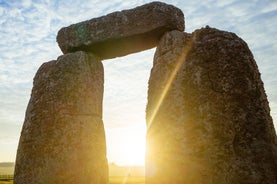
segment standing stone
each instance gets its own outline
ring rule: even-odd
[[[277,141],[268,103],[258,68],[246,43],[234,34],[206,27],[189,34],[173,31],[165,34],[158,45],[149,82],[147,113],[147,123],[148,127],[147,136],[146,171],[146,184],[161,184],[172,183],[189,184],[194,183],[203,184],[277,184]]]
[[[108,167],[106,157],[106,148],[104,128],[102,119],[103,77],[103,67],[101,61],[93,55],[81,51],[64,55],[55,60],[43,64],[38,71],[34,79],[34,84],[30,101],[28,106],[17,153],[14,181],[15,184],[73,184],[80,183],[103,184],[108,183]]]
[[[177,29],[177,30],[184,31],[184,16],[181,10],[171,5],[159,2],[154,2],[131,9],[112,13],[107,15],[71,25],[68,27],[63,28],[58,32],[57,41],[63,53],[66,53],[78,50],[86,50],[94,53],[103,59],[107,59],[126,55],[132,53],[137,52],[155,47],[161,37],[165,32]]]

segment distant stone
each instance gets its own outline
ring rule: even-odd
[[[116,12],[97,18],[71,25],[68,27],[63,28],[58,32],[57,41],[63,53],[67,53],[80,50],[92,52],[94,53],[103,59],[107,59],[126,55],[132,53],[141,51],[155,47],[163,34],[168,31],[175,30],[184,31],[184,16],[181,10],[171,5],[159,2],[153,2],[132,9]]]
[[[146,114],[147,122],[146,184],[174,183],[178,184],[189,183],[222,184],[277,184],[277,141],[267,98],[258,68],[253,56],[246,43],[240,38],[232,33],[206,27],[189,34],[177,31],[168,32],[162,38],[157,48],[154,58],[154,63],[149,81],[148,101]]]
[[[56,60],[44,63],[37,72],[34,81],[31,98],[27,108],[17,153],[14,180],[14,184],[59,184],[63,183],[70,184],[82,183],[93,184],[104,184],[108,183],[108,168],[106,156],[106,146],[104,128],[102,120],[103,78],[103,67],[101,61],[91,54],[80,51],[61,56]]]

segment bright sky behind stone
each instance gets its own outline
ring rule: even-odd
[[[31,93],[33,78],[37,70],[42,63],[55,59],[62,54],[56,42],[56,34],[61,27],[107,14],[116,11],[133,8],[152,1],[144,0],[129,1],[123,0],[113,0],[109,1],[95,0],[0,0],[0,162],[15,160],[17,146],[22,125],[24,120],[25,112]],[[277,128],[277,63],[276,59],[277,47],[277,0],[230,0],[226,1],[220,0],[166,0],[162,2],[174,5],[182,10],[185,15],[185,32],[191,32],[206,25],[227,31],[234,32],[248,43],[260,70],[270,104],[272,118]],[[147,86],[155,49],[146,51],[119,58],[103,61],[105,71],[104,118],[107,140],[108,156],[109,162],[115,162],[119,164],[130,164],[131,160],[126,158],[126,154],[133,154],[124,152],[124,147],[131,142],[139,147],[144,146],[145,126],[145,111],[147,96]],[[143,156],[140,160],[131,164],[138,164],[143,163]]]

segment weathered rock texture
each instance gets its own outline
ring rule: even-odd
[[[157,48],[154,59],[154,64],[149,82],[147,113],[148,130],[147,135],[146,184],[176,183],[235,184],[277,184],[277,165],[276,136],[267,99],[257,66],[246,43],[234,34],[207,27],[196,31],[191,35],[177,31],[173,31],[164,35]]]
[[[60,184],[64,183],[69,184],[84,183],[103,184],[108,183],[108,169],[106,157],[106,147],[104,129],[102,119],[103,75],[103,67],[101,61],[93,55],[82,52],[71,53],[60,57],[56,60],[45,63],[39,69],[34,79],[34,84],[30,101],[26,113],[25,120],[21,134],[17,155],[15,171],[15,184]]]
[[[159,2],[153,2],[133,9],[116,12],[97,18],[71,25],[71,26],[63,28],[58,32],[57,41],[63,53],[66,53],[79,50],[89,51],[94,53],[103,59],[107,59],[126,55],[132,53],[148,49],[156,46],[160,38],[165,32],[176,29],[182,31],[184,30],[184,16],[181,10],[171,5]]]

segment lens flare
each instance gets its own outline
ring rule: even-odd
[[[168,78],[165,86],[164,89],[159,96],[157,101],[156,106],[153,111],[147,123],[147,129],[149,129],[150,128],[157,113],[158,112],[161,105],[163,101],[167,94],[167,93],[171,86],[179,71],[186,59],[188,54],[190,51],[193,45],[193,41],[190,40],[186,45],[184,48],[184,50],[178,59],[175,66],[170,75],[169,78]]]

